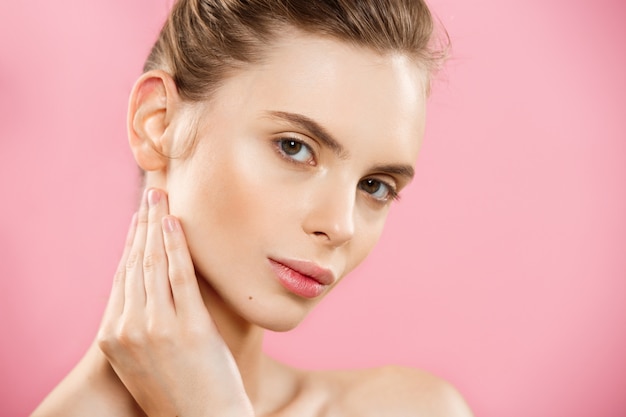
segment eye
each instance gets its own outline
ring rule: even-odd
[[[399,197],[397,193],[393,187],[387,183],[376,179],[370,178],[362,180],[359,184],[359,188],[370,195],[376,200],[380,202],[386,202],[392,199],[396,199]]]
[[[306,144],[298,140],[290,138],[286,138],[284,139],[280,139],[276,141],[278,150],[282,156],[292,161],[303,163],[314,164],[314,155],[312,149]]]

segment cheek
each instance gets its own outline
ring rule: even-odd
[[[290,209],[285,186],[275,179],[271,167],[253,151],[241,152],[247,147],[239,146],[235,151],[223,147],[212,152],[210,160],[194,160],[180,177],[170,193],[172,197],[171,213],[181,216],[192,252],[203,253],[202,257],[206,257],[207,252],[213,254],[220,253],[221,258],[235,252],[241,261],[241,253],[258,253],[270,242],[273,234],[280,233],[283,226],[289,222],[287,213]]]
[[[346,274],[358,266],[369,254],[378,242],[383,231],[387,216],[387,212],[375,214],[371,212],[365,212],[367,214],[357,217],[357,223],[355,229],[355,234],[350,246],[351,255],[346,266]]]
[[[190,185],[187,189],[187,194],[183,200],[187,202],[187,206],[180,209],[184,212],[184,222],[193,225],[195,229],[190,231],[192,235],[197,231],[202,233],[209,239],[222,241],[243,240],[257,234],[256,224],[262,225],[261,217],[265,215],[262,184],[255,183],[255,179],[242,170],[234,160],[233,163],[215,164],[208,168],[198,172],[188,179]]]

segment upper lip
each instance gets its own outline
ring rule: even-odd
[[[297,260],[293,260],[270,258],[271,261],[276,262],[285,266],[324,285],[330,285],[334,283],[335,277],[332,271],[322,267],[311,261]]]

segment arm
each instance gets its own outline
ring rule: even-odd
[[[145,416],[136,402],[125,387],[96,343],[95,341],[89,348],[85,355],[76,366],[53,390],[36,409],[30,417],[46,417],[50,416],[79,417],[89,416],[98,417],[123,416]],[[132,242],[133,229],[132,226],[127,237],[123,256],[120,263],[125,265]]]
[[[145,416],[121,382],[96,344],[94,343],[89,348],[86,354],[76,366],[44,400],[31,415],[31,417],[45,417],[49,416],[80,417],[88,416],[97,417],[124,416]]]

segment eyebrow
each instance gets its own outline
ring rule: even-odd
[[[297,126],[309,132],[330,149],[339,157],[345,160],[349,155],[343,146],[323,127],[315,121],[301,114],[279,111],[268,111],[267,115],[275,119],[281,119]]]
[[[270,118],[286,121],[303,129],[309,132],[330,149],[340,158],[345,159],[349,157],[349,153],[345,149],[326,129],[315,121],[301,114],[281,111],[269,111],[266,113]],[[410,181],[414,176],[414,170],[412,166],[400,164],[384,164],[373,167],[373,171],[380,173],[393,174],[405,177]]]
[[[389,174],[394,174],[406,177],[408,180],[412,180],[415,174],[413,168],[409,165],[404,165],[387,164],[383,165],[379,165],[374,167],[372,171]]]

